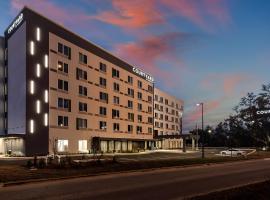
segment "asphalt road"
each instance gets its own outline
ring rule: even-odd
[[[233,163],[199,166],[195,167],[163,169],[141,172],[115,174],[92,177],[37,183],[6,187],[0,188],[0,195],[1,199],[7,199],[11,200],[16,199],[48,199],[52,200],[67,199],[92,199],[96,200],[103,199],[116,200],[127,199],[131,200],[134,199],[146,200],[153,199],[180,199],[187,196],[202,193],[206,193],[212,191],[264,180],[270,178],[270,159],[264,160],[256,160]]]

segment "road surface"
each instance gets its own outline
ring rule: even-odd
[[[175,168],[163,169],[141,172],[115,174],[92,177],[55,181],[21,185],[17,186],[4,187],[0,188],[0,195],[1,199],[6,199],[11,200],[16,199],[20,200],[25,199],[48,199],[52,200],[67,199],[91,199],[95,200],[106,199],[113,200],[130,199],[128,200],[137,199],[143,200],[156,199],[156,200],[163,199],[181,199],[188,196],[201,193],[205,193],[213,191],[263,180],[270,179],[270,159],[264,159],[260,160],[256,160],[233,163],[210,165],[182,168]]]

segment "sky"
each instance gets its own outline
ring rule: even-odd
[[[215,126],[233,113],[232,108],[238,104],[239,100],[249,92],[257,92],[261,85],[269,83],[270,67],[270,22],[270,0],[264,0],[125,0],[0,0],[0,33],[1,35],[21,9],[26,5],[114,54],[131,64],[145,70],[155,77],[155,86],[184,101],[183,128],[185,133],[201,123],[201,115],[200,108],[195,106],[197,102],[204,102],[205,124]]]

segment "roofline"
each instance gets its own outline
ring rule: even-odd
[[[100,46],[92,42],[91,42],[87,39],[82,36],[81,36],[60,24],[47,17],[40,13],[39,13],[31,8],[27,6],[24,6],[20,11],[18,15],[17,16],[22,12],[27,9],[44,18],[54,24],[60,27],[66,31],[72,34],[73,34],[86,42],[87,42],[99,48],[105,52],[118,59],[124,62],[129,65],[133,66],[140,70],[144,72],[148,75],[154,78],[155,81],[155,79],[153,75],[140,68],[135,65],[131,64],[125,60],[113,54],[107,50]],[[5,32],[6,32],[8,28],[5,30]],[[9,27],[11,25],[7,26]]]
[[[156,89],[164,93],[165,93],[170,96],[178,100],[178,101],[182,101],[181,102],[184,106],[184,101],[181,99],[173,95],[172,95],[169,93],[165,91],[160,89],[161,88],[155,87],[154,86],[154,91]],[[154,94],[155,94],[155,93],[154,92]]]

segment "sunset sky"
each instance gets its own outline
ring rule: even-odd
[[[263,83],[269,83],[270,69],[270,0],[264,0],[68,0],[0,0],[0,35],[4,31],[25,4],[26,5],[53,20],[63,25],[72,31],[86,38],[90,41],[112,52],[129,63],[139,67],[153,75],[156,81],[156,86],[175,96],[184,100],[184,131],[194,128],[196,123],[200,123],[200,110],[196,106],[196,102],[205,102],[205,124],[215,125],[231,114],[232,109],[247,92],[259,89]]]

